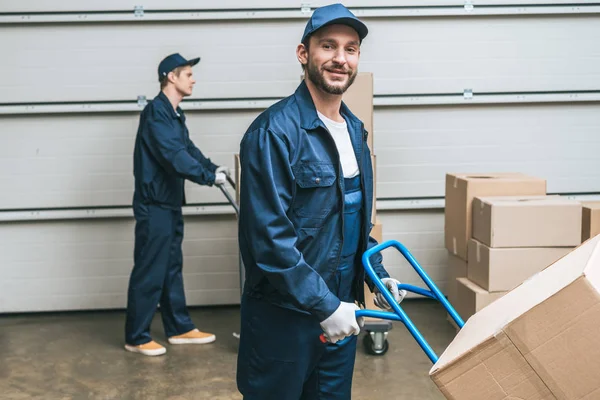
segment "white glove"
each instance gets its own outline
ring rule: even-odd
[[[339,306],[332,315],[320,323],[322,329],[327,337],[329,342],[334,343],[345,338],[345,337],[353,335],[358,335],[360,332],[359,322],[356,318],[355,313],[359,308],[355,303],[341,302]]]
[[[397,280],[392,278],[383,278],[382,282],[390,292],[395,300],[399,305],[406,295],[407,294],[405,290],[399,290],[397,286],[401,283]],[[375,288],[375,293],[374,304],[381,309],[390,310],[392,309],[378,288]]]
[[[214,184],[217,185],[223,185],[225,184],[227,180],[226,175],[222,172],[217,172],[215,175],[215,180]]]
[[[225,175],[230,177],[231,176],[231,172],[229,168],[226,166],[218,166],[215,172],[216,174],[220,173],[224,173]]]

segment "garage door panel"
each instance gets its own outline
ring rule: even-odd
[[[194,70],[198,81],[193,97],[204,99],[281,97],[289,95],[299,83],[301,70],[294,51],[304,27],[304,20],[236,21],[219,21],[219,40],[214,40],[215,22],[185,21],[136,24],[114,23],[55,25],[0,25],[0,43],[7,58],[16,62],[0,66],[0,103],[16,103],[133,100],[139,95],[153,97],[158,91],[156,72],[158,62],[166,55],[179,50],[186,57],[201,55],[202,61]],[[560,15],[554,16],[416,18],[412,19],[382,18],[366,18],[371,32],[364,44],[361,59],[361,70],[374,73],[375,93],[379,95],[411,94],[460,93],[465,89],[472,89],[475,93],[494,92],[526,92],[598,89],[600,85],[600,51],[596,45],[600,39],[600,15]]]
[[[0,285],[0,312],[120,308],[125,307],[128,281],[133,264],[133,240],[134,218],[121,219],[20,222],[0,224],[0,274],[6,278]],[[208,216],[204,217],[185,217],[184,274],[188,304],[192,306],[203,304],[239,304],[239,260],[237,254],[237,242],[236,223],[233,217]],[[209,237],[211,232],[216,233],[219,244]]]

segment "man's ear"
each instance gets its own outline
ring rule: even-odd
[[[306,65],[308,62],[308,50],[304,44],[300,43],[297,47],[296,52],[297,58],[299,62],[303,65]]]

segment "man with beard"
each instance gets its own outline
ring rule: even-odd
[[[295,50],[305,72],[305,78],[294,94],[269,108],[252,123],[241,142],[241,192],[239,226],[239,240],[246,276],[241,305],[241,334],[238,358],[237,385],[246,400],[350,399],[357,338],[362,323],[356,319],[357,302],[364,305],[364,270],[359,259],[365,250],[377,244],[370,236],[373,187],[372,165],[363,124],[342,101],[342,95],[356,78],[362,40],[367,36],[367,27],[340,3],[316,9],[307,24],[301,42]],[[390,278],[382,265],[382,255],[374,255],[371,260],[376,271],[399,303],[406,294],[398,290],[398,281]],[[382,308],[390,308],[381,293],[377,293],[376,304]],[[330,343],[320,343],[319,335],[324,332]]]

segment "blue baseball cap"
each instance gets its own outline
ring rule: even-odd
[[[160,63],[158,69],[158,78],[160,82],[165,79],[169,72],[173,71],[176,68],[183,66],[194,66],[200,61],[200,57],[189,60],[187,60],[178,53],[174,53],[164,58]]]
[[[336,3],[318,8],[314,11],[306,26],[301,42],[305,43],[309,36],[322,27],[333,24],[343,24],[351,27],[356,30],[361,41],[367,36],[368,32],[366,25],[357,18],[350,10],[340,3]]]

